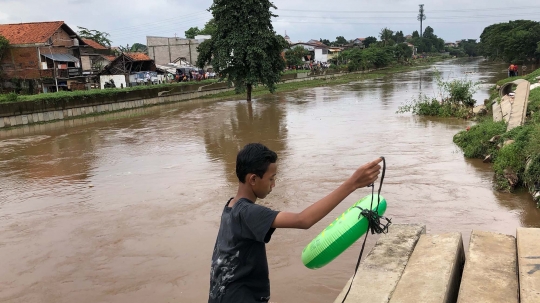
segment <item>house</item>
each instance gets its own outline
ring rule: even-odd
[[[328,59],[329,47],[319,41],[315,40],[311,40],[307,42],[300,42],[291,44],[291,48],[293,48],[299,46],[304,47],[308,52],[309,50],[310,54],[307,61],[314,60],[312,61],[319,62],[328,62]]]
[[[117,57],[99,73],[102,89],[106,81],[113,79],[118,87],[124,87],[136,85],[139,81],[134,81],[144,72],[151,72],[152,78],[156,71],[156,65],[154,60],[144,53],[123,53]]]
[[[366,38],[356,38],[356,39],[352,41],[353,46],[354,45],[357,45],[361,47],[365,46],[364,45],[364,42]]]
[[[88,46],[69,26],[62,21],[24,23],[10,24],[0,24],[0,35],[6,37],[10,44],[0,61],[0,78],[5,79],[0,84],[4,89],[31,94],[69,89],[71,83],[80,82],[86,82],[86,78],[82,72],[81,59],[81,50]]]
[[[83,39],[83,42],[87,45],[81,46],[81,62],[82,74],[87,76],[90,75],[95,75],[102,71],[104,67],[111,63],[116,57],[111,55],[112,51],[108,48],[91,39]]]
[[[451,42],[446,42],[445,45],[447,47],[454,47],[454,48],[458,46],[457,43]]]

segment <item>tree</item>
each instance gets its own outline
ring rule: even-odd
[[[412,34],[412,38],[420,38],[419,32],[418,31],[414,31]]]
[[[9,42],[4,36],[0,35],[0,61],[2,57],[2,56],[9,46]]]
[[[131,47],[128,43],[126,46],[120,46],[119,45],[118,50],[115,54],[116,56],[120,55],[120,53],[125,53],[136,52],[147,53],[147,46],[143,44],[138,43],[134,43]]]
[[[81,38],[86,39],[90,39],[100,44],[109,48],[111,47],[112,42],[108,37],[110,36],[109,33],[99,31],[95,30],[90,30],[86,28],[82,27],[78,27],[79,31],[78,34]]]
[[[367,48],[372,44],[377,42],[377,38],[372,36],[368,36],[364,41],[363,43],[365,47],[366,48]]]
[[[333,43],[336,45],[343,45],[348,44],[348,41],[342,36],[338,36],[337,38],[336,36],[336,41]]]
[[[476,40],[477,39],[471,39],[467,40],[461,40],[460,44],[460,48],[462,48],[463,52],[467,55],[473,57],[478,56],[478,44]]]
[[[540,39],[540,23],[535,21],[523,20],[518,20],[505,23],[500,23],[491,25],[485,28],[483,32],[480,36],[480,42],[478,48],[481,55],[491,60],[502,60],[506,62],[524,62],[530,60],[540,61],[540,53],[537,52],[537,44]]]
[[[199,35],[200,31],[198,27],[191,27],[191,28],[185,31],[185,37],[188,39],[194,39],[195,37],[195,36]]]
[[[203,42],[198,47],[199,55],[197,66],[202,68],[210,62],[217,74],[223,79],[227,79],[229,85],[234,84],[235,90],[239,93],[247,90],[247,101],[251,102],[252,89],[260,83],[264,85],[273,93],[285,67],[285,62],[281,55],[288,45],[285,39],[274,31],[271,18],[276,16],[270,10],[271,8],[278,9],[268,0],[262,0],[254,2],[250,0],[222,0],[214,1],[210,8],[213,15],[216,27],[215,35],[210,39]]]
[[[391,40],[393,35],[393,31],[387,28],[383,28],[380,33],[379,35],[381,39],[382,43],[383,41],[383,46],[387,46],[388,45],[390,40]]]
[[[401,43],[406,41],[405,37],[402,31],[397,31],[394,36],[393,39],[396,43]]]
[[[322,39],[321,37],[320,42],[328,46],[330,46],[332,43],[327,39]]]
[[[205,25],[203,29],[199,29],[198,27],[192,27],[186,31],[185,30],[185,35],[187,39],[193,39],[197,36],[200,35],[208,35],[213,36],[216,31],[216,24],[214,20],[214,18],[211,18]]]
[[[437,36],[434,35],[434,29],[432,27],[428,26],[424,31],[423,36],[421,37],[428,39],[433,39]]]
[[[412,57],[413,51],[411,47],[410,47],[405,43],[400,43],[395,46],[395,48],[394,53],[396,58],[400,61],[403,59],[406,61],[408,61],[408,59]]]
[[[292,66],[297,66],[303,64],[303,57],[309,55],[309,51],[307,51],[304,47],[300,46],[297,46],[292,49],[287,50],[285,53],[285,59],[287,63],[287,65]]]

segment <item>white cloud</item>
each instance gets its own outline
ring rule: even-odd
[[[12,23],[62,20],[75,30],[81,26],[110,33],[114,45],[132,44],[136,42],[146,43],[146,36],[184,36],[184,32],[192,26],[202,27],[211,16],[206,10],[212,4],[212,0],[126,0],[107,1],[103,0],[16,0],[0,0],[0,23]],[[336,1],[318,0],[274,0],[279,17],[274,22],[275,30],[280,34],[287,32],[293,41],[323,38],[333,40],[338,36],[343,36],[348,39],[370,36],[377,36],[381,28],[388,27],[395,31],[402,30],[406,35],[420,28],[419,23],[416,19],[419,1],[401,0],[369,1],[365,0],[340,0]],[[448,41],[453,41],[464,38],[478,38],[485,27],[491,24],[519,18],[539,21],[540,6],[529,1],[517,0],[510,7],[508,1],[496,0],[478,0],[473,3],[467,0],[443,1],[424,1],[427,18],[423,25],[433,27],[437,35]]]

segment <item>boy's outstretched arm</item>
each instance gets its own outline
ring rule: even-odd
[[[377,180],[381,168],[379,164],[383,158],[378,159],[364,165],[359,168],[349,179],[328,195],[310,206],[300,213],[280,212],[275,219],[272,225],[273,228],[287,228],[308,229],[318,222],[334,209],[340,203],[348,196],[357,189],[371,185]]]

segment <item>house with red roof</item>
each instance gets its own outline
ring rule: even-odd
[[[5,89],[30,94],[69,89],[72,82],[87,83],[87,75],[83,75],[83,65],[81,61],[81,54],[89,54],[96,49],[100,50],[104,47],[92,41],[85,41],[79,37],[75,31],[62,21],[55,21],[51,22],[43,22],[8,24],[0,24],[0,35],[4,36],[9,42],[9,46],[0,59],[0,83]]]

